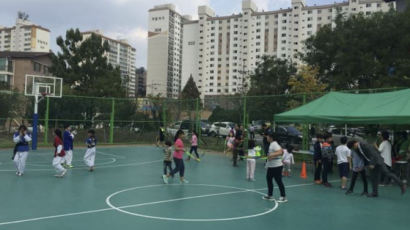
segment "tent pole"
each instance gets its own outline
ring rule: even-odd
[[[347,136],[347,124],[345,124],[345,136]]]

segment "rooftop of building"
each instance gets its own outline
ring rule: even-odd
[[[51,56],[51,52],[28,52],[10,51],[3,51],[1,52],[0,53],[0,58],[20,58],[27,59],[40,57],[45,56]]]
[[[121,44],[129,47],[132,48],[133,51],[136,51],[136,49],[129,44],[128,41],[127,41],[123,39],[114,39],[106,36],[99,30],[93,30],[89,31],[81,32],[81,34],[94,34],[98,35],[107,40],[108,40],[119,43]]]

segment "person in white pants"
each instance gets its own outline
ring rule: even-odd
[[[23,175],[25,171],[26,161],[28,156],[29,146],[29,142],[31,141],[31,137],[30,136],[27,132],[27,127],[23,125],[21,125],[18,130],[13,136],[13,140],[16,144],[14,149],[13,156],[12,158],[16,166],[17,172],[16,170],[16,175],[21,176]]]
[[[89,130],[88,133],[88,137],[86,141],[87,147],[86,154],[85,152],[84,160],[85,164],[89,167],[89,171],[91,172],[94,171],[95,162],[96,148],[97,141],[95,137],[95,131],[93,130]]]
[[[54,156],[52,163],[52,164],[55,169],[57,173],[55,176],[61,178],[66,174],[67,170],[61,165],[65,160],[65,152],[63,148],[62,134],[61,131],[62,130],[56,129],[54,133],[55,133],[54,145],[55,149]]]
[[[247,169],[247,180],[251,181],[255,181],[254,174],[256,165],[256,161],[254,158],[256,157],[255,142],[254,140],[249,140],[248,144],[248,148]]]
[[[73,141],[74,139],[75,131],[71,132],[71,126],[69,125],[67,125],[63,128],[65,128],[64,135],[63,133],[64,143],[64,150],[66,155],[65,156],[65,165],[63,165],[67,168],[73,168],[72,162],[73,156]]]

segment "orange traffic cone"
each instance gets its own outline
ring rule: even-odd
[[[307,179],[306,164],[304,160],[302,163],[302,167],[300,177],[304,179]]]

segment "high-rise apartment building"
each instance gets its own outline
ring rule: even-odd
[[[159,5],[149,10],[148,27],[148,38],[147,77],[147,95],[159,95],[163,97],[177,98],[181,90],[182,61],[183,23],[192,19],[188,16],[183,16],[175,11],[175,5],[171,4],[164,5]]]
[[[115,67],[120,67],[121,75],[123,86],[126,90],[128,97],[136,97],[135,93],[136,87],[136,81],[135,76],[136,72],[135,60],[136,62],[136,49],[131,46],[126,40],[119,40],[113,39],[103,35],[102,31],[97,30],[93,31],[82,32],[83,40],[88,39],[93,33],[101,37],[103,42],[107,41],[109,45],[110,50],[105,54],[108,62]]]
[[[246,91],[246,76],[254,70],[263,55],[270,55],[300,63],[295,54],[303,51],[303,41],[318,31],[323,26],[331,23],[334,27],[333,22],[339,12],[347,16],[359,13],[369,15],[374,12],[385,11],[395,7],[395,3],[387,3],[382,0],[354,0],[326,5],[307,6],[304,0],[292,0],[290,8],[271,11],[258,11],[257,6],[250,0],[243,0],[241,13],[228,16],[215,16],[215,12],[207,6],[198,6],[198,20],[183,19],[177,30],[169,30],[169,23],[164,21],[164,29],[156,24],[157,17],[168,17],[162,15],[169,11],[177,15],[176,11],[163,7],[156,7],[150,11],[148,58],[148,90],[151,83],[162,85],[166,79],[165,71],[180,70],[181,76],[173,75],[172,82],[180,82],[180,86],[173,88],[173,96],[177,95],[177,88],[183,88],[191,75],[197,84],[202,96],[211,96],[242,93]],[[169,49],[167,37],[172,37],[172,33],[181,39],[182,49]],[[179,63],[175,63],[173,58],[168,58],[169,53],[178,57]],[[162,68],[164,73],[155,72]],[[157,39],[154,45],[153,38]],[[165,37],[160,41],[161,35]],[[154,11],[158,15],[153,15]]]
[[[28,52],[50,52],[50,30],[34,24],[30,21],[26,19],[21,18],[17,18],[15,26],[11,27],[4,27],[0,26],[0,51]]]

